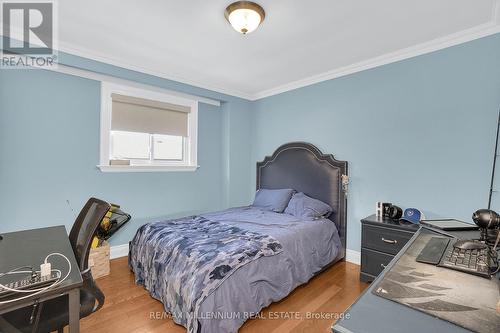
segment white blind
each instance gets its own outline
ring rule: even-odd
[[[113,130],[134,132],[180,136],[187,137],[188,133],[188,115],[190,111],[189,107],[151,100],[122,95],[113,93],[111,94],[112,100],[112,120],[111,129]]]

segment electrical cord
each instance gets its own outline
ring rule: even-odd
[[[16,272],[21,269],[23,269],[27,268],[31,270],[31,272],[34,272],[33,267],[28,265],[26,266],[21,266],[11,270],[9,272],[5,273],[0,273],[0,277]]]
[[[23,293],[32,293],[37,291],[44,290],[49,287],[51,287],[54,285],[51,285],[47,287],[31,289],[27,290],[28,289],[17,289],[8,287],[4,285],[0,284],[0,287],[6,290],[14,292]],[[15,272],[10,272],[9,275],[14,274],[21,274],[32,273],[32,271],[17,271]],[[62,276],[62,272],[60,270],[56,269],[52,269],[52,271],[58,272],[60,276]],[[55,281],[54,282],[54,283],[58,281],[59,281],[59,279]],[[36,271],[34,272],[38,272],[40,271]]]
[[[44,264],[48,264],[47,263],[48,258],[54,255],[58,255],[62,257],[67,261],[68,265],[68,272],[66,276],[62,280],[58,279],[51,285],[46,287],[35,289],[26,290],[22,289],[18,289],[10,288],[4,285],[0,284],[0,287],[10,291],[24,293],[30,293],[41,290],[45,290],[58,284],[62,283],[69,275],[71,271],[71,263],[67,257],[60,253],[51,253],[44,259]],[[6,273],[0,273],[0,277],[5,275],[27,273],[32,273],[36,272],[40,273],[40,271],[34,271],[31,266],[24,266],[12,270]],[[51,271],[58,272],[60,277],[62,276],[62,272],[57,269],[51,269]],[[31,271],[18,271],[23,268],[31,268]]]
[[[29,293],[29,295],[19,297],[5,301],[0,301],[0,304],[4,304],[18,301],[24,299],[28,298],[41,293],[60,284],[68,278],[72,270],[72,266],[70,261],[65,255],[55,252],[50,254],[45,257],[44,263],[47,264],[48,258],[55,255],[59,256],[65,259],[68,264],[68,271],[64,278],[60,278],[50,285],[46,287],[36,289],[28,290],[23,290],[12,288],[7,287],[4,285],[0,284],[0,287],[5,289],[11,291],[19,293]],[[5,273],[0,273],[0,277],[5,275],[27,273],[34,273],[33,269],[30,271],[19,271],[19,269],[28,268],[33,268],[30,266],[22,266]],[[62,276],[61,271],[56,269],[51,269],[51,271],[59,272],[59,275]],[[38,270],[34,272],[39,272]]]

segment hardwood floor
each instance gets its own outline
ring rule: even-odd
[[[332,317],[345,311],[356,299],[368,285],[359,281],[359,266],[350,263],[342,262],[337,264],[320,274],[304,285],[297,288],[286,298],[262,310],[259,318],[248,320],[242,327],[239,332],[243,333],[258,332],[274,333],[297,332],[331,332],[330,328],[335,319],[324,316]],[[176,324],[170,319],[154,319],[155,312],[163,313],[163,305],[149,296],[148,292],[141,286],[135,285],[133,276],[127,265],[127,258],[120,258],[111,261],[111,275],[96,280],[106,297],[105,304],[101,310],[86,318],[81,321],[81,333],[110,333],[119,332],[142,333],[151,332],[186,333],[185,328]],[[298,316],[305,318],[308,312],[315,316],[323,316],[323,319],[299,319],[293,318],[298,311]]]

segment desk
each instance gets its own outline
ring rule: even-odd
[[[69,329],[70,333],[79,333],[80,287],[82,286],[83,280],[64,226],[55,226],[46,228],[36,229],[2,234],[3,238],[0,242],[0,272],[5,272],[24,265],[31,265],[34,269],[39,270],[40,265],[48,254],[55,252],[63,254],[70,260],[72,267],[71,273],[65,281],[53,288],[47,290],[40,294],[15,302],[4,304],[0,304],[0,315],[24,307],[60,296],[67,294],[69,298]],[[66,276],[68,264],[65,259],[57,256],[52,256],[49,260],[52,264],[52,268],[61,269],[63,276]]]
[[[412,243],[413,239],[411,239],[396,257],[361,296],[346,312],[350,314],[349,319],[340,320],[332,326],[332,331],[336,333],[364,333],[368,332],[373,333],[401,332],[414,333],[429,332],[452,333],[470,333],[471,331],[458,326],[450,322],[440,319],[398,303],[383,298],[372,294],[372,289],[374,289],[388,271]],[[464,231],[462,232],[447,232],[459,238],[464,239],[478,238],[479,234],[477,231]],[[414,236],[418,236],[418,231]]]

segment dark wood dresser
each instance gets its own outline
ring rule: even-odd
[[[419,225],[409,224],[401,224],[399,221],[377,216],[373,214],[361,220],[362,226],[361,255],[361,267],[360,280],[364,282],[371,282],[382,272],[385,267],[410,239],[419,228]]]

